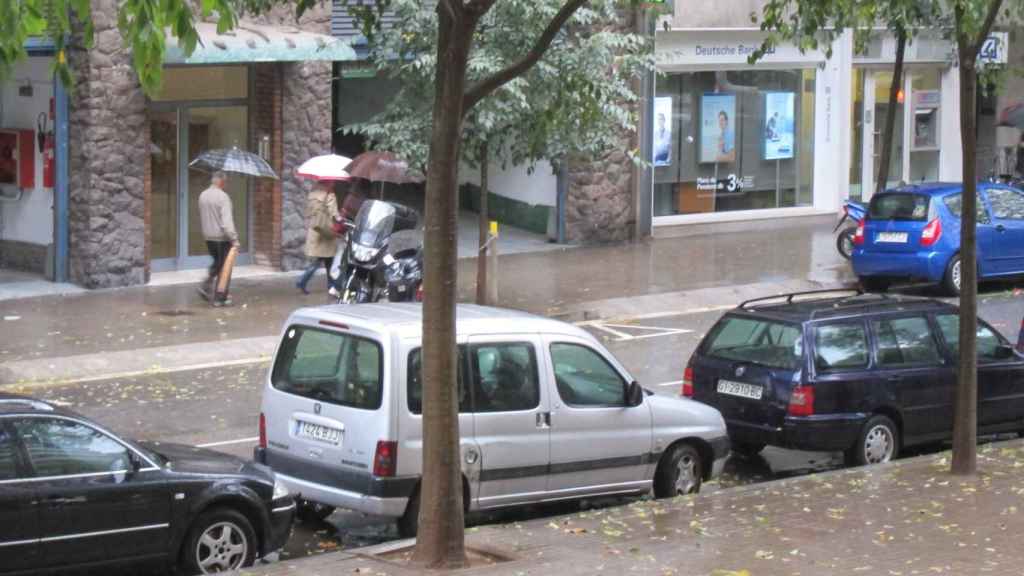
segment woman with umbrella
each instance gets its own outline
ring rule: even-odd
[[[300,177],[314,180],[315,184],[307,196],[307,213],[308,223],[304,252],[311,262],[297,282],[295,286],[305,294],[309,294],[307,285],[318,267],[322,265],[327,273],[327,287],[331,287],[330,269],[332,260],[337,250],[338,237],[344,234],[344,229],[338,214],[338,207],[332,184],[336,181],[348,181],[350,177],[344,168],[351,162],[348,158],[332,154],[315,157],[306,162],[297,170],[296,175]]]

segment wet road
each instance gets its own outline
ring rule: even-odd
[[[30,393],[70,407],[130,437],[201,445],[249,459],[256,441],[256,422],[259,411],[260,391],[266,377],[267,363],[238,367],[179,372],[33,389]],[[601,340],[645,387],[663,395],[678,395],[682,373],[690,353],[723,311],[715,310],[646,318],[585,326]],[[313,525],[299,525],[281,557],[289,558],[378,543],[398,537],[393,524],[350,512],[337,512],[324,522]],[[801,452],[768,448],[758,458],[746,459],[734,456],[728,461],[722,477],[704,487],[705,492],[843,466],[841,454]],[[1024,311],[1024,296],[1012,290],[997,290],[983,295],[979,313],[1014,342]],[[575,510],[579,503],[537,507],[474,518],[470,522],[512,521]],[[600,506],[616,500],[583,503],[587,506]]]

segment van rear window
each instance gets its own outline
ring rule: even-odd
[[[886,194],[879,194],[872,198],[869,208],[869,218],[875,220],[918,221],[926,221],[928,217],[930,197],[926,195],[903,193],[890,193]]]
[[[794,370],[799,368],[803,352],[801,330],[795,326],[778,322],[735,316],[726,316],[714,328],[705,351],[706,355],[722,359],[745,362],[781,369]]]
[[[352,335],[304,326],[292,326],[286,333],[275,363],[271,378],[272,386],[281,391],[328,403],[376,411],[380,407],[382,396],[382,352],[380,344],[372,340]]]

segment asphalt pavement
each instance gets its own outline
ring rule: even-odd
[[[28,387],[21,391],[70,407],[132,438],[200,445],[248,459],[255,444],[261,392],[269,362],[256,362],[243,365],[140,375],[107,380]],[[684,365],[695,347],[723,312],[726,306],[677,312],[652,312],[632,318],[578,322],[602,341],[642,385],[661,395],[679,395]],[[381,543],[398,538],[392,523],[341,510],[323,523],[299,526],[282,556],[290,558]],[[734,487],[843,467],[842,454],[800,452],[769,447],[757,458],[731,457],[720,479],[705,485],[703,492],[712,493]],[[980,300],[979,314],[1014,341],[1024,310],[1024,295],[1010,288],[987,291]],[[470,519],[476,524],[517,521],[576,511],[579,503],[531,508]],[[617,498],[583,504],[598,507],[621,503]],[[4,389],[19,392],[18,384]]]

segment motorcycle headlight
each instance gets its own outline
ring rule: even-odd
[[[287,497],[291,494],[287,486],[278,479],[275,479],[273,494],[272,500],[276,500]]]
[[[371,261],[376,256],[378,249],[368,246],[357,244],[353,244],[351,248],[351,253],[354,260],[363,263]]]

